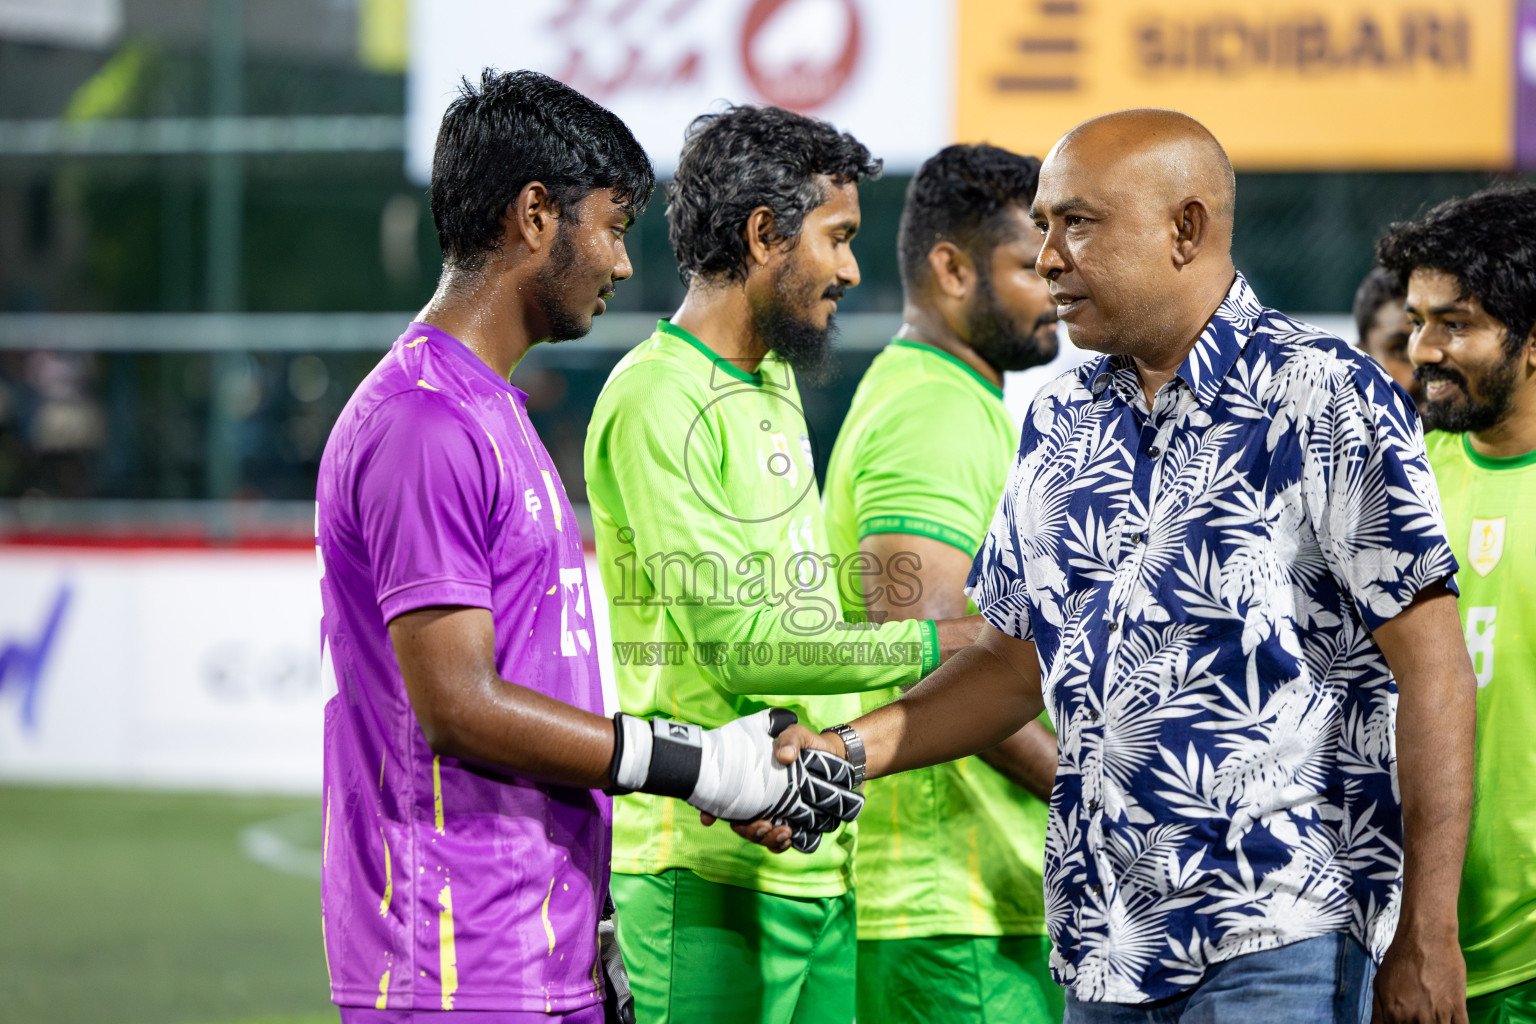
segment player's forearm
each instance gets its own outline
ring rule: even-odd
[[[865,744],[868,777],[884,776],[954,760],[996,746],[1044,710],[1037,682],[1022,677],[1017,668],[987,645],[979,643],[966,648],[898,700],[856,720],[853,724]]]
[[[1399,923],[1374,981],[1375,1019],[1389,1023],[1424,1020],[1465,1021],[1466,969],[1458,939],[1457,900],[1471,807],[1476,684],[1462,638],[1455,597],[1442,587],[1434,587],[1374,633],[1398,682],[1397,734],[1398,780],[1404,827],[1403,892]]]
[[[984,621],[980,615],[967,615],[968,600],[964,590],[973,555],[948,544],[925,536],[895,533],[877,533],[861,537],[859,557],[885,571],[870,578],[855,576],[870,621],[882,623],[912,619],[935,621],[941,663],[975,640]]]
[[[389,622],[390,637],[409,702],[429,747],[437,754],[468,761],[499,771],[553,783],[591,788],[606,787],[615,738],[612,721],[499,677],[494,663],[494,626],[488,609],[470,607],[430,607],[406,613]]]
[[[1016,785],[1042,800],[1049,801],[1053,787],[1058,760],[1057,737],[1038,720],[1030,722],[996,746],[979,754],[982,760]]]
[[[1457,921],[1456,910],[1473,796],[1472,789],[1476,688],[1469,665],[1464,675],[1453,671],[1400,686],[1397,731],[1398,773],[1404,824],[1404,886],[1402,927],[1429,927],[1454,933]],[[1459,635],[1447,640],[1460,645]]]
[[[1462,638],[1455,597],[1441,586],[1426,591],[1408,609],[1375,632],[1399,688],[1396,729],[1397,768],[1404,827],[1404,883],[1401,928],[1455,933],[1457,897],[1471,810],[1476,714],[1476,682]]]
[[[981,633],[985,620],[979,613],[952,618],[934,620],[939,650],[939,659],[941,664],[973,644]]]
[[[418,711],[418,720],[434,753],[545,782],[594,789],[607,788],[614,743],[614,722],[495,676],[466,687],[478,691],[476,697],[453,706],[437,706],[427,716]]]

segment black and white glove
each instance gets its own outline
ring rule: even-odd
[[[610,769],[611,793],[643,792],[676,797],[717,818],[735,823],[762,819],[791,827],[793,848],[808,854],[818,848],[822,835],[857,817],[865,799],[853,788],[853,770],[849,762],[820,750],[802,750],[795,763],[783,766],[774,755],[774,738],[799,719],[788,709],[771,708],[707,731],[694,724],[659,719],[647,720],[622,713],[615,715],[616,747]]]
[[[617,937],[614,905],[611,895],[605,900],[604,912],[598,926],[598,939],[599,959],[606,981],[604,1003],[604,1024],[635,1024],[634,998],[629,981],[626,967]]]

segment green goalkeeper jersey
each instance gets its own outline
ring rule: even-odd
[[[860,383],[829,463],[825,503],[831,551],[843,562],[859,550],[860,538],[875,533],[902,533],[931,537],[972,554],[978,549],[1003,491],[1018,439],[999,390],[958,359],[927,345],[898,338],[876,357]],[[860,939],[895,939],[942,935],[1044,935],[1042,863],[1048,807],[976,757],[868,782],[856,857],[858,930]],[[864,693],[865,711],[897,698],[899,689]],[[861,593],[845,594],[851,618],[864,612]]]
[[[937,634],[933,622],[906,621],[875,628],[844,623],[838,586],[848,583],[826,540],[809,439],[793,371],[772,357],[751,374],[719,357],[685,330],[663,321],[654,334],[627,354],[611,373],[596,403],[585,445],[585,471],[602,582],[608,599],[619,704],[627,713],[680,719],[712,727],[771,706],[789,707],[813,730],[848,721],[860,712],[858,692],[911,684],[938,664]],[[813,855],[774,855],[720,825],[704,828],[693,810],[675,799],[637,794],[615,800],[613,870],[631,874],[654,874],[670,868],[689,868],[708,880],[786,896],[840,896],[852,885],[852,828],[829,835]]]
[[[1469,995],[1475,997],[1536,977],[1536,747],[1531,738],[1536,735],[1536,452],[1503,460],[1475,454],[1466,435],[1438,432],[1426,439],[1451,541],[1460,566],[1456,578],[1466,641],[1478,683],[1475,801],[1459,900],[1460,939],[1467,965]]]

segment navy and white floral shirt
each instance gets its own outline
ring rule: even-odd
[[[1173,996],[1198,984],[1209,964],[1336,931],[1352,934],[1379,959],[1395,931],[1401,882],[1402,828],[1395,767],[1395,683],[1370,633],[1408,605],[1419,591],[1456,571],[1416,415],[1408,398],[1375,363],[1335,338],[1262,306],[1240,275],[1178,372],[1147,409],[1135,368],[1126,357],[1101,357],[1062,376],[1035,397],[1004,496],[971,573],[969,592],[989,623],[1037,645],[1046,705],[1060,739],[1045,858],[1045,887],[1053,973],[1079,1000],[1143,1003]]]

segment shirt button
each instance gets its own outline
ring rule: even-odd
[[[1151,459],[1156,459],[1161,455],[1162,451],[1160,447],[1156,446],[1153,446],[1148,449],[1147,454]]]
[[[1096,800],[1091,800],[1088,805],[1088,809],[1090,813],[1097,813],[1100,806],[1100,802]]]
[[[1130,540],[1133,545],[1141,545],[1143,538],[1143,533],[1137,532],[1132,534]]]
[[[1108,631],[1113,633],[1119,630],[1119,623],[1115,620],[1110,620],[1107,626]]]
[[[1096,883],[1089,887],[1092,893],[1096,896],[1101,896],[1103,891],[1102,885]]]
[[[1093,709],[1089,709],[1087,712],[1087,718],[1091,721],[1097,722],[1100,713]]]

